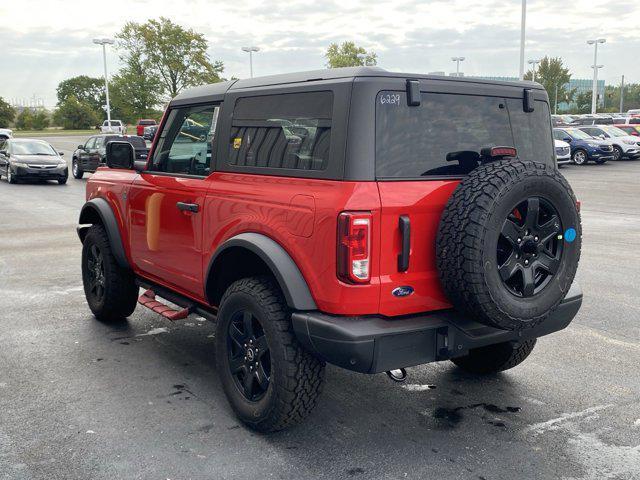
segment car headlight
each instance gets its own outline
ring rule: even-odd
[[[13,165],[17,167],[29,168],[27,167],[29,166],[25,163],[19,162],[13,162]]]
[[[67,164],[66,162],[62,162],[58,164],[57,168],[67,168]]]

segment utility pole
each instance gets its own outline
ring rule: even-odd
[[[253,78],[253,67],[252,56],[254,52],[258,52],[259,51],[259,47],[254,46],[250,46],[248,47],[242,47],[242,51],[247,52],[249,53],[250,65],[250,77]]]
[[[539,59],[531,59],[533,60],[529,60],[527,64],[532,65],[532,81],[535,82],[536,72],[537,65],[541,63],[541,60]]]
[[[526,0],[522,0],[521,26],[521,31],[520,54],[520,63],[519,78],[521,81],[524,79],[525,57],[525,40],[526,18]]]
[[[556,82],[555,89],[555,95],[554,110],[554,114],[557,114],[558,102],[558,85]]]
[[[625,85],[624,83],[625,79],[624,75],[622,75],[620,91],[620,108],[619,112],[621,113],[623,112],[624,104],[624,89]]]

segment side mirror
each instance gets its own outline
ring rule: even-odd
[[[604,134],[600,134],[602,135],[599,135],[599,138],[603,140],[604,140],[608,137]]]
[[[566,143],[570,143],[572,142],[572,138],[570,137],[566,137],[562,139],[564,140],[562,141],[568,142]]]
[[[106,163],[109,168],[130,169],[134,168],[135,154],[134,146],[127,142],[122,142],[115,141],[107,143],[106,147]]]
[[[85,146],[84,148],[84,145],[78,145],[77,149],[78,148],[80,150],[84,150]]]
[[[64,156],[64,152],[57,152],[59,156]]]

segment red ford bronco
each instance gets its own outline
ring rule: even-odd
[[[100,321],[129,317],[138,302],[172,321],[193,313],[216,321],[215,350],[218,373],[232,408],[243,422],[260,431],[281,430],[302,420],[312,410],[322,386],[326,362],[361,373],[387,372],[402,380],[405,367],[449,359],[466,371],[480,374],[505,370],[521,363],[532,350],[538,337],[566,328],[579,310],[583,295],[574,281],[582,244],[579,205],[569,185],[557,170],[547,94],[539,85],[392,73],[376,68],[346,68],[232,81],[190,89],[170,101],[147,161],[139,162],[130,143],[109,142],[106,162],[87,183],[87,201],[80,214],[78,233],[83,243],[82,272],[88,306]]]

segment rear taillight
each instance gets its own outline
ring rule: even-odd
[[[342,212],[338,218],[337,255],[337,275],[343,281],[349,283],[368,283],[371,278],[370,265],[371,243],[371,229],[372,217],[370,213],[350,212]]]

